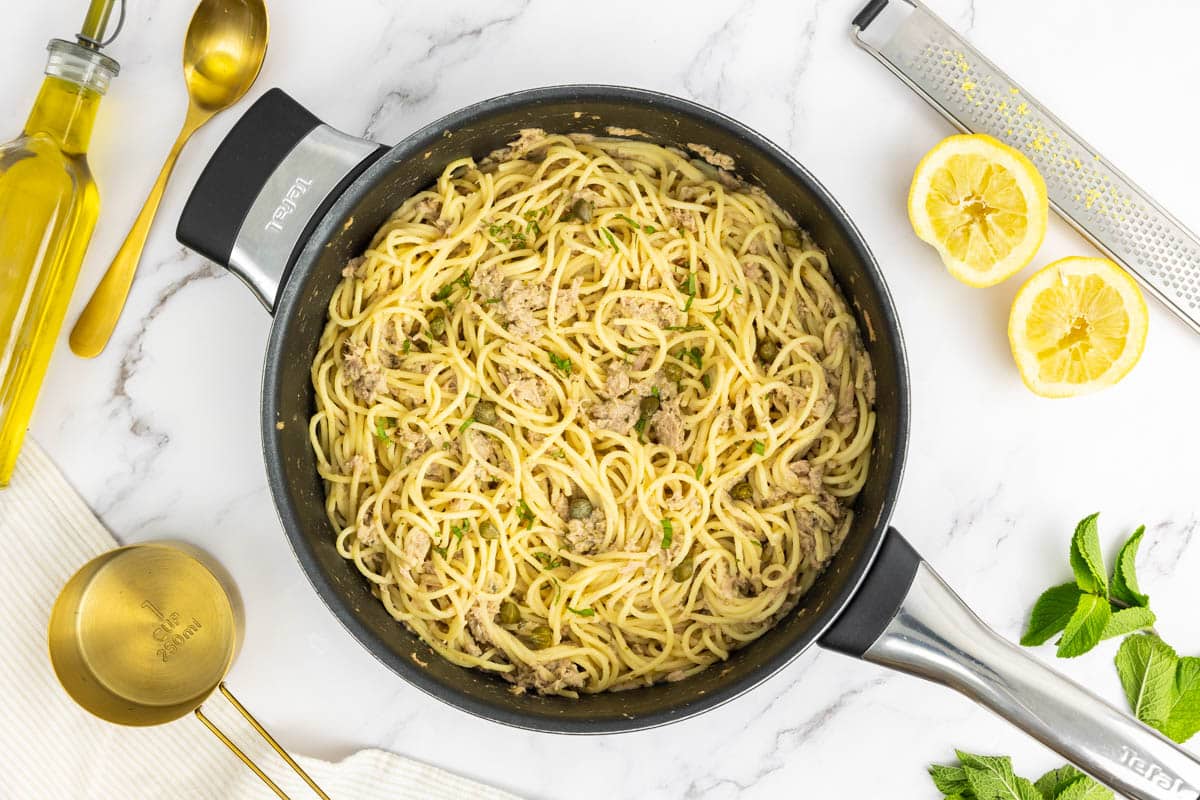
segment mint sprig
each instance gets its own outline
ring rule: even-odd
[[[1010,757],[976,755],[956,749],[959,765],[930,764],[928,771],[935,786],[947,800],[1113,800],[1114,793],[1070,765],[1050,771],[1034,782],[1015,774]]]
[[[1144,526],[1137,529],[1122,547],[1111,582],[1105,567],[1098,534],[1097,513],[1080,520],[1072,537],[1069,558],[1076,582],[1053,587],[1041,594],[1032,611],[1029,624],[1020,642],[1025,646],[1041,645],[1059,632],[1057,656],[1061,658],[1077,657],[1093,649],[1100,641],[1153,627],[1155,615],[1149,608],[1149,598],[1139,590],[1135,569],[1136,553],[1144,532]]]
[[[1098,536],[1096,513],[1078,523],[1070,546],[1070,561],[1076,581],[1046,589],[1035,604],[1020,644],[1036,647],[1060,632],[1057,655],[1066,659],[1086,653],[1102,640],[1126,635],[1115,657],[1115,665],[1131,709],[1137,718],[1180,744],[1200,732],[1200,657],[1181,657],[1154,631],[1155,614],[1149,607],[1149,597],[1141,591],[1136,574],[1136,556],[1146,528],[1140,525],[1122,546],[1110,580],[1105,569]]]

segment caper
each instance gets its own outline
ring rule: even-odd
[[[570,519],[577,520],[587,519],[593,513],[593,505],[587,497],[582,495],[576,495],[571,498],[569,504],[569,515]]]
[[[654,395],[649,395],[641,399],[639,406],[640,415],[644,418],[648,418],[656,413],[659,409],[660,405],[660,401],[658,397]]]
[[[476,403],[473,412],[473,417],[477,422],[488,425],[495,425],[498,420],[498,416],[495,403],[490,401],[482,400]]]
[[[674,382],[680,381],[683,377],[684,371],[681,365],[673,362],[669,362],[664,365],[664,373],[667,379]]]
[[[754,496],[753,489],[747,480],[737,484],[731,489],[730,493],[733,499],[741,501],[751,501]]]
[[[802,237],[798,230],[789,228],[781,229],[781,238],[782,242],[785,246],[798,248],[802,246]]]
[[[672,573],[673,579],[677,582],[682,582],[686,581],[692,577],[694,570],[694,560],[690,553],[685,559],[673,568]]]
[[[592,201],[581,198],[574,201],[571,210],[571,214],[579,221],[583,223],[589,223],[593,217],[594,207]]]
[[[552,629],[544,625],[540,625],[533,628],[529,634],[529,639],[532,646],[536,649],[543,649],[552,645],[554,636]]]
[[[758,343],[756,353],[760,361],[767,362],[773,361],[779,352],[779,347],[775,342],[769,339],[765,339]]]
[[[429,327],[431,334],[435,337],[439,337],[445,332],[446,322],[443,314],[439,310],[431,316],[429,323]]]
[[[512,625],[520,622],[520,610],[516,603],[510,600],[506,600],[501,603],[499,614],[499,620],[502,625]]]
[[[486,540],[494,540],[499,538],[500,533],[498,528],[492,521],[484,521],[479,528],[480,537]]]

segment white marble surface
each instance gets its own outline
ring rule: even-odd
[[[1141,571],[1166,637],[1187,653],[1200,654],[1194,587],[1200,566],[1198,482],[1200,339],[1154,303],[1146,356],[1124,384],[1096,396],[1068,401],[1038,400],[1022,387],[1007,351],[1004,322],[1018,279],[986,291],[960,286],[912,235],[903,212],[908,180],[919,156],[950,130],[937,116],[848,40],[848,24],[859,0],[699,3],[500,1],[273,0],[269,59],[253,94],[280,85],[336,127],[389,142],[469,102],[527,86],[583,81],[637,85],[689,97],[733,115],[780,143],[811,168],[855,218],[884,266],[907,336],[913,383],[912,448],[895,522],[987,621],[1015,638],[1038,591],[1067,577],[1066,544],[1074,521],[1099,508],[1107,547],[1139,521],[1149,526]],[[242,588],[248,637],[229,681],[289,747],[335,759],[367,745],[384,747],[535,797],[933,797],[923,766],[959,748],[1012,753],[1023,773],[1038,774],[1061,759],[971,703],[944,689],[829,653],[807,652],[760,689],[703,717],[647,733],[574,739],[515,731],[453,711],[391,675],[341,629],[313,593],[290,554],[266,488],[257,427],[260,367],[270,319],[237,280],[180,248],[172,233],[186,193],[213,148],[238,115],[235,110],[199,133],[180,161],[120,326],[108,350],[93,362],[76,359],[61,340],[33,424],[33,433],[122,541],[171,536],[200,544],[220,558]],[[1110,0],[931,0],[936,9],[1189,225],[1200,228],[1195,139],[1200,107],[1190,101],[1200,69],[1200,6],[1181,0],[1139,4]],[[183,117],[184,99],[177,61],[191,3],[131,0],[128,28],[112,49],[124,68],[102,108],[91,155],[105,205],[68,321],[73,320],[126,231]],[[4,0],[9,10],[0,59],[0,132],[15,133],[36,90],[45,39],[74,32],[83,1],[30,4]],[[1122,702],[1108,644],[1060,667],[1114,701]],[[1091,249],[1056,218],[1036,263]]]

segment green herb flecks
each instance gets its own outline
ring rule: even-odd
[[[539,551],[532,554],[541,563],[544,569],[549,570],[554,569],[562,565],[561,561],[552,557],[550,554]]]
[[[554,367],[558,369],[564,376],[570,376],[573,366],[571,359],[551,353],[549,358]]]
[[[517,511],[518,517],[527,529],[531,528],[535,520],[535,516],[531,509],[523,498],[518,500]]]
[[[586,617],[591,617],[595,615],[594,609],[588,608],[577,609],[569,606],[567,606],[567,610],[579,616]]]
[[[606,227],[602,226],[600,228],[601,232],[607,240],[608,243],[614,251],[620,251],[613,233]]]
[[[458,431],[460,434],[466,431],[475,421],[475,417],[468,417],[459,425]]]
[[[461,541],[465,533],[470,529],[470,525],[468,521],[465,520],[460,523],[451,526],[450,533],[454,536],[456,540]]]
[[[654,233],[656,229],[652,226],[648,225],[643,225],[631,218],[623,214],[619,213],[614,216],[628,223],[632,227],[637,230],[640,230],[648,234]]]
[[[376,426],[375,435],[378,440],[382,442],[389,443],[392,441],[390,436],[387,432],[387,428],[389,427],[387,418],[379,418],[376,422]]]
[[[691,325],[679,326],[667,326],[664,330],[683,332],[691,332],[704,330],[704,326],[701,324],[689,324]]]
[[[755,441],[752,445],[752,452],[757,455],[761,456],[765,454],[766,450],[764,442],[759,441]]]
[[[670,548],[673,540],[673,526],[671,520],[664,517],[661,521],[663,531],[663,535],[661,545],[662,549],[666,550]]]
[[[703,353],[697,345],[690,348],[682,349],[675,355],[679,360],[687,362],[690,361],[698,370],[703,368]]]
[[[690,271],[683,287],[683,292],[688,298],[682,310],[686,312],[690,311],[695,299],[697,290],[696,287],[696,273]]]
[[[695,468],[695,477],[698,481],[700,479],[703,473],[703,464],[698,464]]]

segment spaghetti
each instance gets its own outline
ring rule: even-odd
[[[312,369],[317,406],[310,429],[340,554],[353,561],[389,612],[449,661],[502,675],[518,691],[563,695],[631,688],[693,675],[756,639],[792,609],[839,547],[852,521],[851,504],[866,480],[874,421],[874,377],[853,316],[834,284],[826,257],[767,195],[732,178],[726,157],[695,147],[709,159],[635,140],[524,131],[520,139],[479,163],[467,158],[448,164],[435,185],[403,202],[363,254],[346,265]]]

